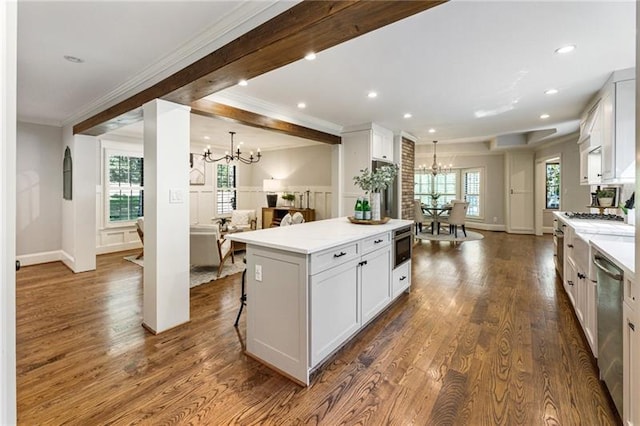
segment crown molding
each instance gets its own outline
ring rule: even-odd
[[[299,1],[286,1],[271,0],[255,2],[241,2],[230,12],[221,18],[212,26],[205,30],[173,52],[148,67],[134,77],[105,95],[86,105],[80,110],[61,122],[61,126],[72,125],[112,106],[138,92],[152,86],[168,76],[232,41],[241,35],[262,23],[274,17],[295,5]]]

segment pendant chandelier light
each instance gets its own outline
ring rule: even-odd
[[[424,173],[430,172],[434,177],[439,174],[445,174],[451,172],[452,168],[452,163],[447,166],[437,162],[436,151],[437,141],[433,141],[434,146],[433,157],[433,163],[429,169],[424,165],[420,166]]]
[[[233,161],[238,161],[244,164],[251,164],[259,162],[262,156],[259,148],[257,149],[257,153],[254,158],[254,152],[250,151],[249,157],[243,157],[239,147],[234,150],[234,136],[236,132],[230,130],[231,139],[230,144],[231,146],[230,151],[225,151],[225,155],[221,157],[217,158],[212,158],[211,151],[209,146],[205,149],[203,154],[203,158],[206,162],[211,163],[220,161],[224,160],[227,164]]]

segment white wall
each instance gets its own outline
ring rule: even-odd
[[[577,143],[577,136],[568,139],[563,142],[548,145],[536,151],[536,160],[554,156],[561,156],[561,210],[566,211],[585,211],[586,207],[590,202],[590,190],[588,185],[580,185],[580,162],[579,147]]]
[[[16,229],[16,253],[24,265],[59,260],[62,241],[61,224],[62,216],[62,168],[64,148],[62,144],[62,128],[58,127],[18,122],[17,127],[17,170]]]
[[[0,239],[2,246],[0,246],[0,411],[0,424],[5,425],[15,424],[17,420],[16,387],[16,340],[15,269],[14,269],[16,237],[15,233],[16,209],[16,85],[17,3],[13,1],[0,0],[0,148]]]
[[[478,222],[469,218],[466,226],[492,230],[504,230],[505,222],[504,183],[504,152],[489,151],[488,144],[476,143],[474,144],[438,144],[437,151],[437,162],[444,164],[452,164],[454,169],[471,168],[482,168],[484,172],[484,220]],[[433,162],[433,144],[416,144],[416,152],[415,161],[416,167],[424,164],[429,168]]]

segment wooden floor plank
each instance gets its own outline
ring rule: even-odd
[[[25,267],[17,272],[17,364],[19,424],[273,424],[462,425],[499,424],[518,425],[618,424],[607,396],[598,379],[597,370],[570,303],[554,271],[551,238],[486,232],[483,240],[460,244],[421,242],[413,249],[412,287],[313,374],[310,387],[300,387],[244,354],[245,316],[241,318],[239,330],[233,327],[240,296],[240,273],[191,289],[191,322],[153,337],[142,328],[142,268],[122,258],[134,251],[99,256],[96,271],[73,275],[61,262]]]

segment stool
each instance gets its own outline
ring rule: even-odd
[[[246,267],[245,265],[245,269],[242,274],[241,289],[241,295],[240,299],[241,303],[239,311],[236,320],[234,324],[234,328],[238,326],[239,321],[243,308],[246,304],[246,300],[247,300],[245,289],[246,273]],[[243,260],[246,266],[246,256]]]

